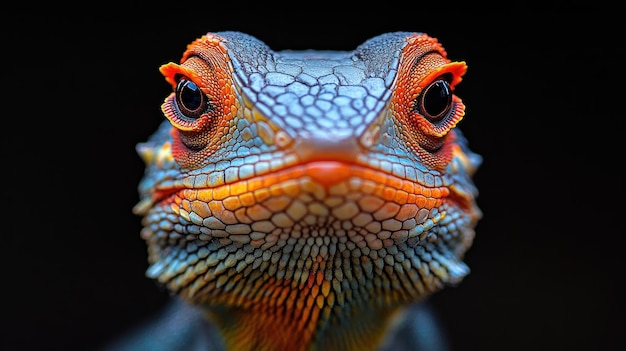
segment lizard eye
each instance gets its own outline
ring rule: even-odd
[[[192,120],[199,118],[202,114],[206,112],[208,106],[208,98],[195,83],[185,78],[183,78],[178,81],[176,89],[176,103],[181,113],[186,117]]]
[[[452,90],[448,81],[440,77],[428,85],[416,99],[415,110],[431,122],[434,123],[442,120],[449,112],[452,106],[453,95]]]

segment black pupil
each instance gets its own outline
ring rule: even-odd
[[[447,82],[443,80],[438,80],[429,87],[425,93],[423,99],[423,109],[429,117],[437,118],[448,109],[452,98],[450,88]]]
[[[195,111],[201,106],[202,100],[202,93],[196,84],[190,81],[186,80],[182,80],[179,84],[179,94],[181,102],[183,106],[191,111]]]

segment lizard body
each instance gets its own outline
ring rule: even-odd
[[[161,71],[174,90],[161,106],[167,121],[137,149],[147,167],[139,188],[141,199],[133,211],[144,218],[141,235],[148,245],[148,276],[203,312],[217,330],[227,350],[366,350],[379,348],[399,320],[407,319],[407,308],[447,285],[457,283],[470,271],[461,259],[474,238],[474,227],[482,215],[475,202],[477,191],[471,179],[482,158],[469,150],[465,138],[455,127],[464,115],[464,105],[453,92],[466,70],[465,62],[452,62],[437,40],[422,33],[394,32],[369,39],[352,52],[326,51],[273,51],[254,37],[236,32],[208,33],[189,44],[179,63],[162,65]]]

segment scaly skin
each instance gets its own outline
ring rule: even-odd
[[[470,151],[462,134],[455,127],[464,115],[464,104],[452,92],[466,70],[465,62],[450,62],[443,47],[434,39],[422,33],[389,33],[368,40],[353,52],[272,51],[261,42],[240,32],[209,33],[189,44],[179,64],[167,63],[160,70],[174,90],[161,107],[167,119],[148,141],[137,146],[147,168],[139,188],[141,200],[134,210],[143,217],[142,237],[147,242],[150,266],[146,274],[189,302],[200,307],[221,332],[228,350],[375,350],[407,306],[420,301],[446,285],[457,283],[470,271],[461,259],[473,240],[475,225],[482,215],[475,202],[476,191],[471,178],[482,159]]]

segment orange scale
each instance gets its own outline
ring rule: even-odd
[[[404,204],[406,203],[408,198],[408,194],[407,192],[402,190],[398,190],[395,194],[395,199],[394,197],[393,201],[399,204]]]
[[[321,283],[321,290],[323,295],[327,297],[329,295],[331,287],[331,283],[327,280],[323,280]]]
[[[279,182],[278,178],[276,175],[272,174],[268,174],[268,175],[263,176],[261,180],[262,180],[262,187],[266,187],[268,188],[273,185]]]
[[[318,295],[319,291],[319,285],[316,284],[312,286],[311,289],[309,293],[311,297],[316,297]]]
[[[374,182],[370,181],[367,181],[363,182],[360,188],[360,192],[367,194],[373,194],[376,188],[376,184]]]
[[[316,281],[319,286],[321,286],[323,282],[325,282],[324,278],[324,274],[323,271],[326,267],[326,263],[327,262],[324,261],[320,262],[320,272],[319,270],[316,276]]]
[[[381,183],[376,183],[374,189],[373,194],[375,194],[377,196],[382,197],[383,192],[385,188],[385,186]]]
[[[297,301],[298,290],[291,287],[288,297],[285,301],[285,306],[290,310],[294,309],[294,305],[298,300]]]
[[[420,195],[414,195],[414,199],[413,203],[414,203],[420,208],[426,208],[426,199],[424,196]]]
[[[264,202],[264,201],[269,199],[271,196],[268,189],[260,189],[256,191],[255,192],[255,197],[258,203]]]
[[[239,196],[240,201],[243,206],[251,206],[257,203],[253,194],[254,193],[249,192]]]
[[[185,189],[183,192],[183,197],[188,200],[195,200],[197,197],[197,189]]]
[[[431,209],[437,207],[439,202],[435,199],[431,198],[426,198],[425,200],[425,204],[426,208],[430,208]]]
[[[287,299],[291,290],[289,287],[290,286],[285,286],[280,289],[280,293],[277,297],[277,304],[280,306],[284,306]]]
[[[387,201],[393,201],[395,198],[396,194],[396,190],[392,187],[389,187],[387,186],[383,188],[382,193],[382,197]]]
[[[326,191],[324,187],[321,185],[315,182],[310,180],[310,178],[307,178],[300,182],[302,184],[300,184],[302,191],[311,194],[316,198],[318,199],[322,199],[326,195]]]
[[[443,187],[438,189],[441,191],[441,197],[448,197],[450,194],[450,189],[446,187]]]
[[[185,199],[184,198],[181,202],[181,208],[188,212],[191,212],[191,205],[189,200]]]
[[[241,181],[230,185],[230,189],[231,195],[239,195],[247,192],[248,191],[247,186],[247,182],[245,181]]]
[[[230,196],[231,194],[230,189],[230,185],[227,184],[214,189],[214,191],[213,196],[215,200],[222,200]]]
[[[365,179],[371,180],[375,182],[375,183],[379,183],[383,182],[383,184],[386,177],[380,176],[382,175],[378,172],[370,169],[364,169],[362,172],[362,177]]]
[[[173,203],[178,204],[176,205],[181,205],[183,199],[180,196],[180,194],[178,194],[173,197]]]
[[[322,309],[318,308],[313,308],[311,311],[311,320],[307,328],[305,329],[309,332],[308,333],[304,333],[309,337],[310,337],[317,327],[317,320],[319,319],[319,315]]]
[[[245,210],[248,217],[252,217],[255,221],[265,220],[270,218],[273,212],[271,212],[268,210],[263,206],[259,204],[255,204]]]
[[[283,181],[291,179],[300,178],[306,174],[308,172],[306,172],[304,167],[298,167],[285,171],[278,174],[278,179],[279,181]]]
[[[313,297],[309,296],[308,296],[305,302],[300,309],[301,310],[300,319],[298,322],[298,329],[305,329],[306,323],[310,323],[309,318],[310,315],[312,310],[311,307],[313,304]]]
[[[324,307],[325,303],[325,299],[324,296],[320,295],[316,297],[316,303],[319,310],[320,310]]]
[[[191,202],[191,210],[199,216],[203,218],[207,218],[211,216],[211,212],[207,203],[203,201],[195,201]]]
[[[225,211],[225,209],[222,202],[220,201],[212,201],[209,203],[209,207],[212,212],[215,216],[221,216]]]
[[[431,196],[435,198],[441,198],[442,196],[442,192],[441,188],[435,188],[431,189]]]
[[[225,208],[231,211],[234,211],[242,207],[241,204],[239,197],[235,196],[231,196],[226,198],[222,201],[223,203]]]
[[[385,184],[388,186],[390,186],[396,189],[401,189],[403,184],[403,180],[394,176],[388,176]]]
[[[207,203],[213,200],[213,189],[198,189],[196,195],[197,200]]]
[[[371,179],[373,180],[379,184],[382,185],[388,185],[394,182],[391,180],[395,179],[395,177],[391,177],[385,174],[380,173],[376,172],[378,173],[375,173],[373,178]]]
[[[408,193],[414,193],[415,191],[415,187],[416,187],[413,182],[407,181],[403,181],[402,185],[400,189],[401,189]]]
[[[330,291],[326,299],[327,305],[333,307],[335,303],[335,295],[334,291]]]
[[[285,193],[293,197],[297,196],[301,191],[301,188],[299,183],[294,179],[291,179],[282,184],[282,187]]]
[[[278,212],[282,211],[291,203],[292,199],[286,196],[281,196],[279,197],[271,198],[264,202],[263,205],[275,213]]]
[[[247,184],[248,188],[249,191],[253,191],[257,189],[263,188],[265,187],[264,184],[263,178],[255,178],[247,180]]]
[[[282,184],[274,184],[268,188],[272,196],[279,196],[283,194],[284,194],[284,190],[282,186]]]

